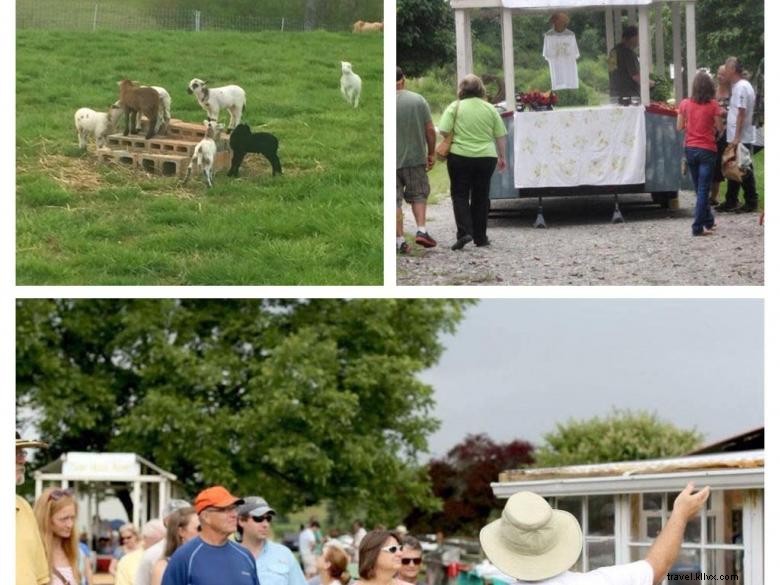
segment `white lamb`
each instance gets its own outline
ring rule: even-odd
[[[341,62],[342,71],[341,82],[340,86],[342,95],[354,108],[358,107],[360,97],[362,82],[360,77],[352,71],[352,65],[348,62]]]
[[[187,92],[196,96],[199,104],[207,112],[209,120],[218,122],[219,111],[224,108],[230,112],[230,121],[228,127],[228,132],[232,131],[240,122],[246,103],[245,91],[240,86],[232,85],[216,88],[207,87],[208,82],[195,78],[190,81]]]
[[[171,98],[169,93],[164,88],[157,86],[149,86],[157,91],[160,96],[160,102],[162,107],[160,109],[160,113],[162,117],[162,123],[167,126],[171,116]]]
[[[213,167],[217,151],[216,139],[217,141],[223,128],[222,125],[207,119],[204,123],[207,126],[206,135],[196,146],[184,180],[185,185],[188,181],[192,172],[194,164],[197,164],[202,171],[207,184],[209,188],[213,186]]]
[[[98,112],[86,107],[78,109],[75,113],[74,118],[75,125],[79,142],[79,148],[86,149],[88,135],[93,135],[95,139],[97,148],[106,145],[106,139],[109,134],[113,133],[123,111],[115,104],[112,104],[107,113],[102,112]]]

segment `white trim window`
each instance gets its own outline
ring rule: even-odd
[[[727,575],[734,583],[750,583],[746,580],[745,503],[748,490],[713,490],[706,506],[700,511],[699,516],[689,521],[683,537],[682,550],[669,573],[696,583],[712,582],[704,579],[699,580],[701,575],[714,575],[722,581]],[[629,549],[628,561],[644,559],[650,546],[670,517],[676,492],[634,494],[628,495],[629,517],[628,545]]]

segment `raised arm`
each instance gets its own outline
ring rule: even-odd
[[[690,482],[683,491],[679,494],[675,500],[672,512],[670,517],[648,552],[646,559],[653,569],[654,577],[654,583],[660,583],[666,576],[679,554],[685,528],[689,520],[696,516],[706,501],[710,493],[710,488],[706,487],[693,495],[694,486]]]

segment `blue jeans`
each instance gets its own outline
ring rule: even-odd
[[[716,152],[694,147],[685,147],[685,153],[689,169],[696,191],[696,202],[692,230],[694,235],[700,234],[704,228],[711,229],[715,222],[709,202],[710,189],[717,156]]]

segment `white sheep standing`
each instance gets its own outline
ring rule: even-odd
[[[94,136],[97,148],[106,145],[106,139],[109,134],[113,133],[122,114],[122,111],[117,104],[112,104],[107,112],[98,112],[86,107],[78,109],[75,113],[74,118],[75,125],[79,142],[79,148],[86,149],[87,145],[87,140],[90,135]]]
[[[341,80],[340,84],[341,92],[346,101],[351,104],[354,108],[358,107],[360,97],[362,82],[360,77],[352,71],[352,65],[348,62],[341,62],[342,72]]]
[[[195,95],[202,108],[207,112],[209,120],[217,123],[220,110],[227,109],[230,114],[230,121],[228,127],[228,133],[239,124],[246,104],[245,92],[240,86],[230,85],[217,88],[209,88],[206,81],[195,78],[188,85],[187,92]]]
[[[193,165],[197,164],[203,173],[207,184],[209,188],[213,186],[213,167],[217,151],[217,147],[216,143],[224,126],[215,122],[207,119],[204,123],[207,128],[205,137],[196,145],[183,183],[186,184],[190,177],[193,169]]]

